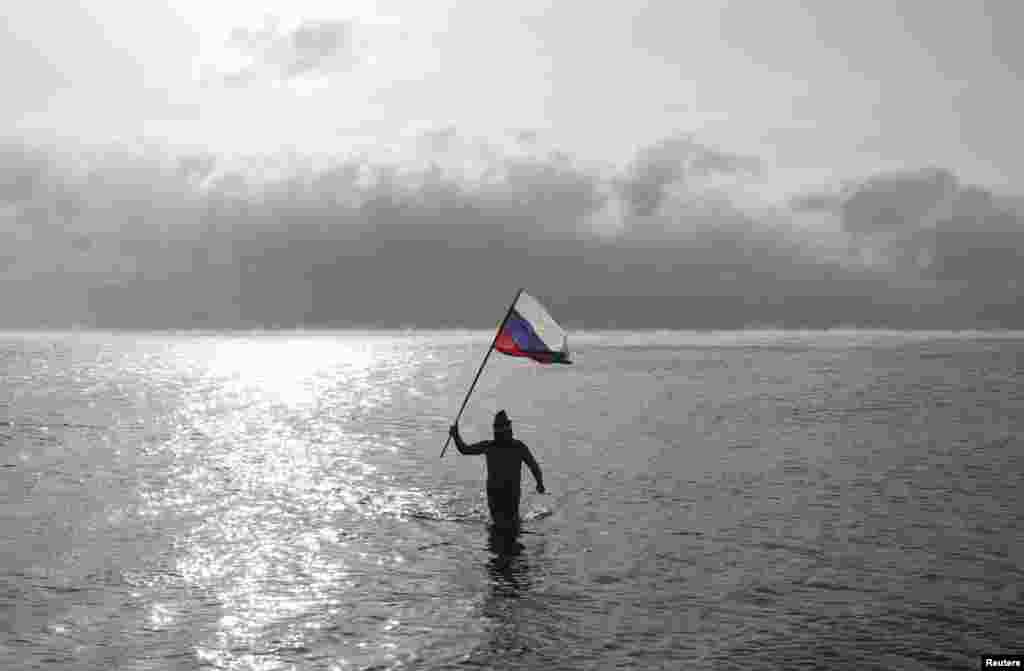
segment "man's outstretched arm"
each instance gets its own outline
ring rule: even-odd
[[[455,443],[457,449],[461,454],[468,455],[476,455],[483,454],[486,448],[486,442],[481,442],[471,445],[467,445],[462,439],[459,433],[458,425],[452,425],[449,432]]]
[[[537,486],[537,491],[542,494],[546,492],[543,482],[543,476],[539,465],[528,448],[524,445],[524,449],[525,453],[523,458],[535,479]]]

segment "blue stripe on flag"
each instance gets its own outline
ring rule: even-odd
[[[520,350],[524,352],[550,352],[552,351],[537,334],[529,322],[520,315],[514,308],[506,324],[506,328]]]

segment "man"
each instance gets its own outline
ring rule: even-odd
[[[525,462],[535,479],[538,493],[545,493],[541,469],[527,446],[514,438],[510,421],[505,411],[501,410],[495,416],[493,426],[495,439],[468,445],[461,438],[457,424],[451,427],[450,433],[459,452],[465,455],[485,454],[487,467],[487,493],[490,512],[495,527],[504,530],[516,530],[519,526],[519,507],[521,483],[521,465]]]

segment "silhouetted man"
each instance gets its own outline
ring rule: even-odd
[[[495,527],[504,530],[516,530],[519,525],[519,508],[521,485],[521,464],[526,463],[536,481],[538,493],[545,493],[541,469],[527,446],[519,440],[514,439],[511,424],[505,411],[501,410],[494,416],[494,439],[467,445],[460,436],[457,423],[450,428],[450,433],[459,452],[465,455],[485,454],[487,466],[487,493],[490,512]]]

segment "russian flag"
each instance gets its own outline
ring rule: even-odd
[[[504,324],[495,341],[495,349],[507,355],[525,357],[544,364],[557,363],[570,364],[566,333],[535,298],[524,292],[521,292],[513,305]]]

